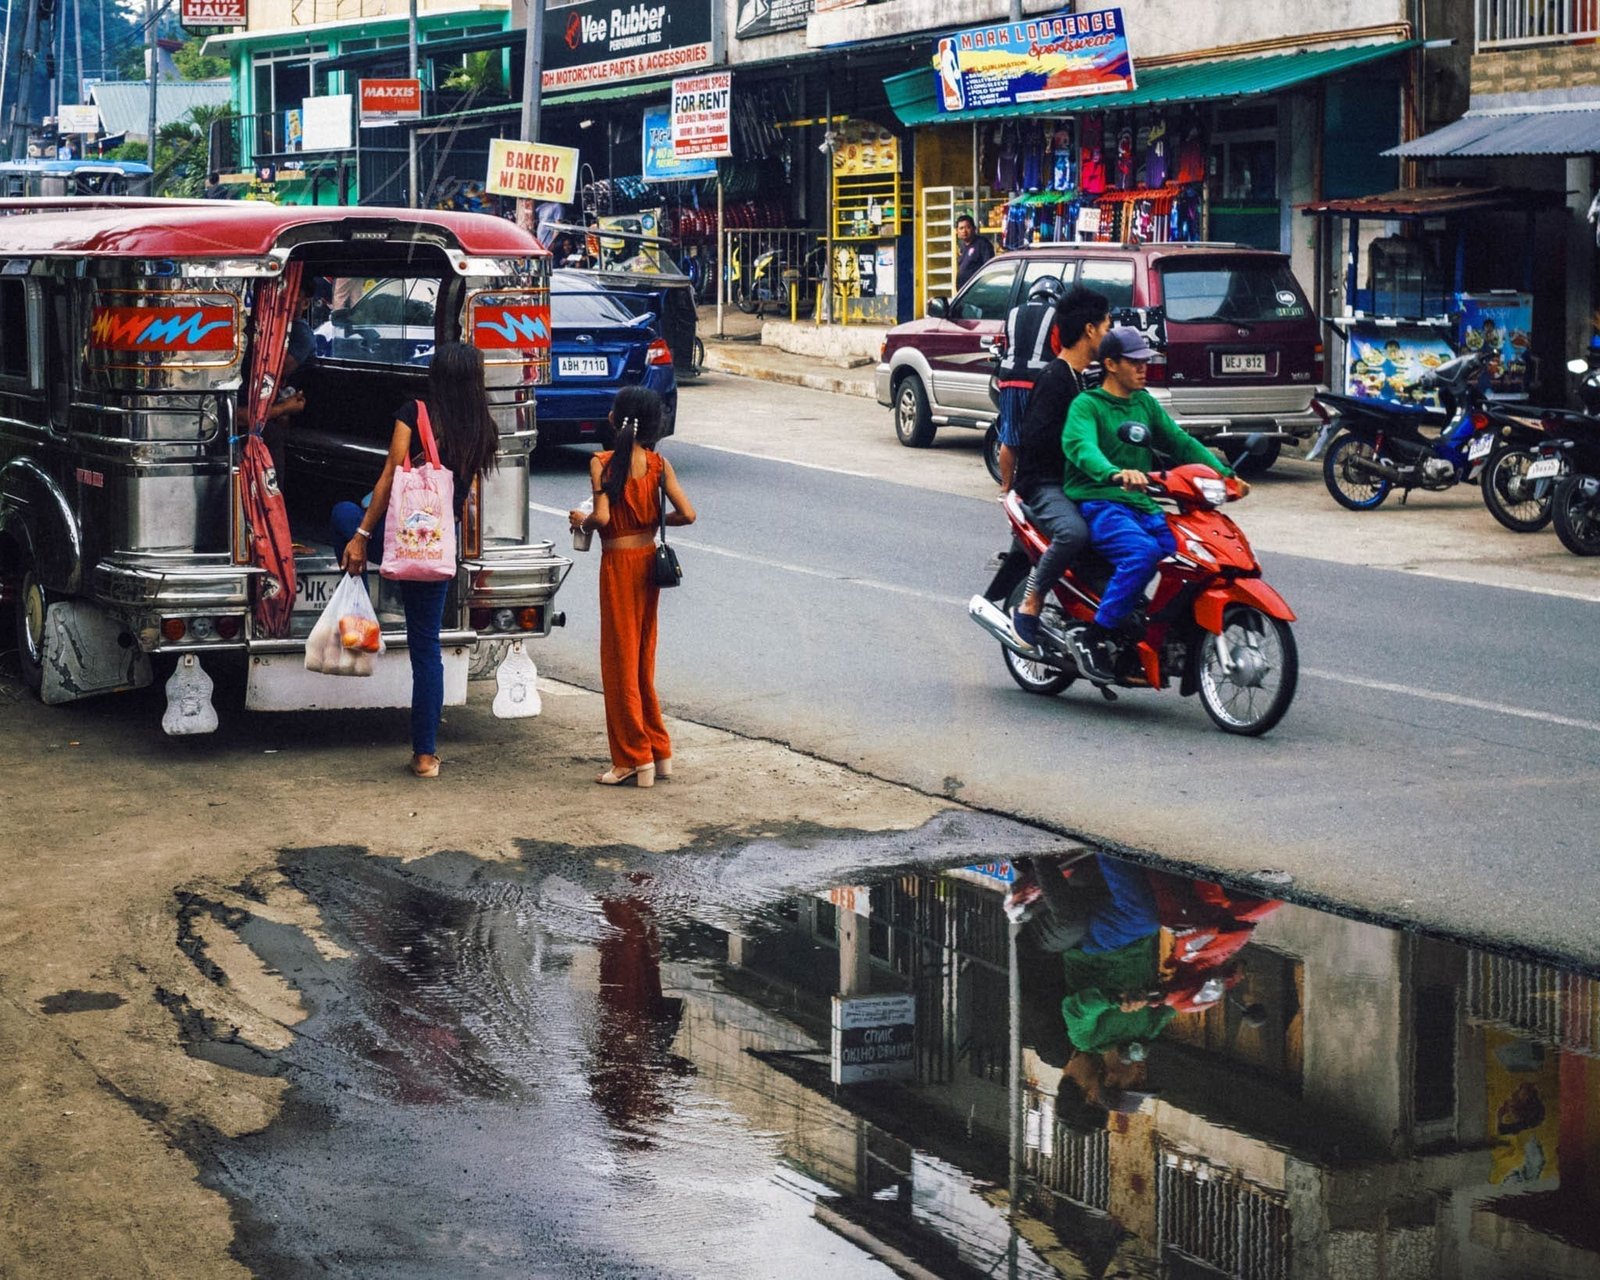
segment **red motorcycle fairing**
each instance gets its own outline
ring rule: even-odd
[[[1259,610],[1269,616],[1285,622],[1295,622],[1296,616],[1280,595],[1260,578],[1237,578],[1202,591],[1195,600],[1194,609],[1195,620],[1202,629],[1218,634],[1222,631],[1224,614],[1228,605],[1237,603]]]
[[[1203,569],[1231,569],[1251,571],[1257,567],[1257,561],[1246,537],[1234,522],[1220,511],[1192,509],[1187,511],[1166,513],[1169,527],[1176,542],[1178,554],[1196,563]],[[1188,545],[1192,541],[1203,547],[1204,551]],[[1203,552],[1209,550],[1210,558]]]

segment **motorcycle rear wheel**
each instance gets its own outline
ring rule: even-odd
[[[1017,685],[1025,691],[1040,696],[1057,696],[1077,679],[1076,672],[1064,672],[1052,665],[1023,658],[1001,645],[1002,656],[1008,671]],[[1057,603],[1051,599],[1046,601],[1042,614],[1043,620],[1059,632],[1067,623]],[[1006,604],[1008,614],[1016,609],[1026,593],[1027,585],[1026,581],[1015,588]]]
[[[1287,711],[1296,691],[1298,675],[1298,653],[1290,625],[1247,605],[1231,605],[1224,614],[1223,633],[1237,661],[1234,674],[1223,670],[1217,635],[1203,631],[1198,652],[1199,673],[1198,692],[1202,704],[1215,726],[1227,733],[1256,737],[1272,729]],[[1253,669],[1241,680],[1240,664]]]
[[[987,430],[984,439],[983,445],[985,465],[992,479],[998,484],[1002,481],[1000,462],[1000,445],[997,428],[991,425]]]
[[[1376,453],[1371,444],[1350,434],[1344,434],[1333,443],[1323,458],[1323,470],[1326,487],[1336,502],[1350,510],[1362,511],[1375,509],[1383,503],[1392,489],[1392,481],[1352,471],[1349,463],[1354,458],[1376,461]]]
[[[1505,527],[1517,533],[1536,533],[1549,525],[1553,517],[1552,495],[1548,491],[1542,499],[1526,491],[1531,487],[1525,476],[1528,468],[1538,455],[1524,446],[1504,445],[1494,451],[1485,466],[1480,480],[1482,496],[1488,511]]]
[[[1564,476],[1557,484],[1552,504],[1553,516],[1556,533],[1563,545],[1573,554],[1584,556],[1600,555],[1600,500],[1585,500],[1581,483],[1588,478],[1580,474]]]

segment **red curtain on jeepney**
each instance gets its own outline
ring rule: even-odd
[[[254,610],[257,627],[268,637],[287,636],[296,593],[295,563],[287,513],[270,452],[262,436],[268,411],[276,399],[281,382],[288,335],[298,301],[302,264],[292,261],[280,279],[257,286],[252,314],[254,332],[245,410],[248,429],[244,439],[240,463],[240,487],[250,563],[265,571],[256,577]]]

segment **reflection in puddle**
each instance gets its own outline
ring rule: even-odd
[[[404,867],[348,855],[308,856],[290,872],[351,959],[326,959],[294,932],[245,922],[240,934],[301,987],[313,1012],[284,1056],[298,1104],[265,1132],[227,1145],[211,1176],[241,1205],[241,1256],[271,1272],[358,1257],[356,1271],[451,1276],[494,1262],[517,1274],[886,1275],[914,1265],[939,1276],[1589,1276],[1600,1272],[1600,1000],[1590,979],[1095,857],[903,873],[776,901],[732,929],[660,860],[656,876],[589,871],[593,884],[530,873],[525,883],[489,882],[437,858]],[[335,1215],[305,1214],[333,1185],[344,1189]]]

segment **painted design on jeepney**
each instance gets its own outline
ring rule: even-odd
[[[97,305],[93,310],[90,327],[90,347],[103,350],[165,353],[183,351],[231,352],[235,345],[235,308],[231,306],[117,306]]]
[[[472,329],[474,345],[481,349],[496,350],[535,348],[548,348],[550,344],[550,308],[547,304],[477,302],[473,309]]]

